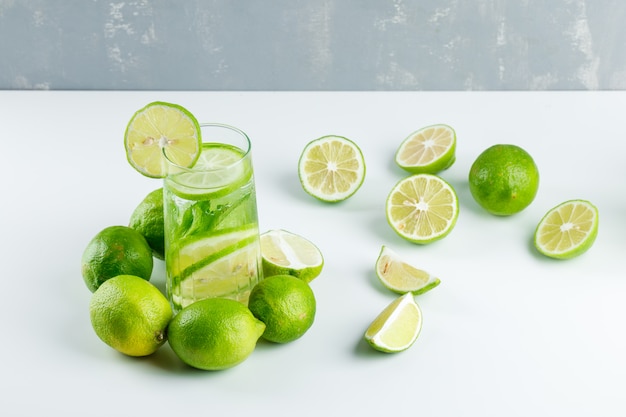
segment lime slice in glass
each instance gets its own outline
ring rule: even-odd
[[[338,202],[346,199],[354,194],[361,186],[365,177],[365,162],[360,148],[352,141],[344,137],[329,135],[314,140],[308,143],[304,149],[299,160],[298,169],[301,185],[306,192],[319,200],[327,202]]]
[[[237,147],[231,145],[218,143],[204,143],[199,158],[191,169],[182,169],[174,166],[170,167],[170,174],[167,179],[169,188],[180,197],[190,200],[196,200],[210,198],[216,198],[227,194],[247,183],[252,175],[252,166],[250,159],[246,159],[244,151]],[[170,152],[167,152],[167,159],[170,159]]]
[[[567,259],[575,257],[585,252],[593,245],[598,233],[599,216],[597,208],[587,200],[571,200],[560,204],[548,211],[538,224],[534,237],[534,244],[539,252],[549,257],[559,259]]]
[[[179,166],[188,167],[195,163],[200,153],[201,143],[200,127],[196,119],[187,109],[175,104],[163,102],[152,102],[136,112],[128,123],[125,133],[124,140],[127,159],[133,168],[145,176],[156,178],[164,178],[168,171],[168,164],[162,151],[167,150],[169,158]]]
[[[427,126],[412,133],[402,142],[395,155],[395,160],[398,165],[405,170],[414,174],[419,173],[429,173],[434,174],[450,167],[455,162],[456,140],[456,133],[450,126],[442,124]]]
[[[395,300],[386,307],[369,326],[364,335],[365,340],[375,349],[387,353],[391,353],[403,351],[409,348],[416,340],[421,332],[422,324],[422,312],[418,305],[415,301],[412,293],[406,293]]]
[[[426,244],[441,239],[449,234],[455,226],[459,211],[458,198],[454,188],[440,177],[430,174],[417,174],[401,180],[395,185],[387,197],[386,206],[386,214],[388,222],[394,231],[406,240],[420,244]]]
[[[169,251],[172,253],[177,253],[177,256],[173,256],[167,260],[170,265],[171,274],[179,279],[183,279],[192,273],[215,261],[221,257],[226,256],[238,250],[256,240],[257,229],[252,227],[246,228],[225,230],[219,233],[204,237],[195,237],[181,240],[172,244],[180,249]]]
[[[211,258],[211,263],[199,262],[203,266],[182,279],[179,289],[181,294],[172,293],[173,301],[183,307],[197,300],[216,296],[233,299],[247,303],[250,291],[255,283],[252,278],[257,276],[259,266],[257,261],[260,249],[257,239],[250,239],[238,243],[227,249],[219,257]]]
[[[291,275],[300,278],[306,282],[310,282],[320,274],[322,270],[324,262],[322,254],[318,248],[310,241],[299,235],[283,230],[270,230],[260,235],[263,270],[265,278],[275,275]]]
[[[416,295],[424,293],[432,289],[440,284],[440,279],[421,269],[417,268],[406,262],[394,251],[383,245],[383,246],[377,259],[375,267],[377,276],[383,285],[390,290],[397,293],[402,294],[410,292]]]

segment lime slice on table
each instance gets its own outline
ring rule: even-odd
[[[365,177],[365,162],[360,148],[352,141],[344,137],[329,135],[314,140],[308,143],[301,154],[298,165],[299,176],[303,188],[307,193],[320,200],[327,202],[338,202],[346,199],[354,194],[361,186]]]
[[[548,211],[538,224],[534,237],[534,244],[539,252],[549,257],[560,259],[567,259],[575,257],[587,251],[593,244],[597,236],[599,220],[599,216],[597,208],[589,202],[584,200],[570,200],[560,204]]]
[[[322,270],[324,262],[322,254],[318,248],[310,241],[299,235],[283,230],[270,230],[260,235],[263,271],[265,277],[277,275],[291,275],[299,278],[308,283],[318,276]]]
[[[198,200],[210,197],[214,199],[229,193],[247,183],[252,175],[252,166],[249,159],[242,159],[245,155],[244,151],[237,147],[231,145],[218,143],[203,143],[200,155],[192,170],[171,168],[172,172],[167,180],[170,189],[180,197],[190,200]]]
[[[387,306],[376,318],[370,325],[366,331],[364,337],[367,342],[375,349],[383,352],[390,353],[398,352],[406,350],[415,342],[418,337],[422,327],[422,312],[418,305],[413,298],[413,294],[409,292],[399,297]]]
[[[137,171],[146,176],[156,178],[164,178],[168,171],[168,163],[164,155],[164,150],[171,161],[180,166],[189,167],[195,163],[200,153],[201,143],[201,136],[199,124],[193,115],[183,107],[175,104],[163,102],[152,102],[136,112],[128,123],[125,133],[124,140],[125,148],[128,161]]]
[[[451,127],[443,124],[436,124],[438,125],[427,126],[412,133],[402,142],[397,151],[395,156],[395,160],[398,165],[405,170],[412,173],[429,173],[434,174],[450,167],[455,162],[456,140],[456,133]]]
[[[439,285],[440,279],[421,269],[417,268],[406,262],[394,251],[383,245],[383,246],[377,259],[375,267],[377,276],[384,286],[394,292],[401,294],[410,292],[416,295],[424,293]]]
[[[452,186],[438,176],[430,174],[417,174],[400,180],[393,188],[386,199],[386,216],[389,224],[396,233],[405,239],[414,243],[425,244],[441,239],[450,233],[455,226],[459,211],[457,194]]]

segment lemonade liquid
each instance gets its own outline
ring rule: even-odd
[[[245,134],[232,126],[214,125],[201,125],[203,141],[202,150],[197,163],[191,168],[171,167],[164,181],[164,198],[166,289],[174,310],[178,311],[197,300],[212,297],[231,298],[247,304],[250,290],[262,277],[260,245],[255,187],[249,141]]]

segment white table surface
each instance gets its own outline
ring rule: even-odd
[[[626,92],[427,92],[278,92],[42,92],[4,91],[0,93],[0,120],[2,197],[0,227],[3,281],[0,406],[12,416],[56,415],[83,416],[140,415],[144,416],[207,415],[344,415],[501,416],[626,416],[626,276],[623,259],[626,252],[626,136],[624,129]],[[185,367],[166,344],[153,356],[140,359],[123,356],[101,342],[91,328],[88,311],[90,296],[80,274],[80,259],[87,242],[104,227],[125,223],[143,196],[162,183],[136,173],[125,160],[123,130],[134,111],[154,100],[172,101],[190,109],[200,121],[229,123],[243,129],[252,138],[261,230],[283,228],[305,236],[318,245],[326,260],[322,275],[311,284],[319,303],[315,323],[304,337],[285,346],[262,342],[244,364],[223,372],[204,372]],[[385,222],[384,203],[390,188],[406,174],[393,164],[394,151],[407,134],[425,125],[443,122],[458,131],[457,163],[441,175],[458,190],[461,211],[455,230],[443,240],[423,247],[400,239]],[[383,243],[443,280],[441,286],[416,298],[424,314],[423,333],[409,350],[392,356],[375,352],[361,338],[374,316],[396,297],[377,282],[373,266]],[[466,180],[470,165],[482,150],[495,143],[516,143],[533,155],[542,175],[539,192],[531,207],[513,217],[501,218],[486,214],[471,198]],[[300,187],[296,168],[300,153],[308,141],[326,134],[345,135],[359,144],[367,161],[367,177],[359,192],[342,204],[326,205],[311,198]],[[555,261],[539,256],[530,243],[537,221],[554,205],[572,198],[590,199],[600,210],[599,238],[589,252],[571,261]],[[151,282],[164,289],[164,264],[157,260]]]

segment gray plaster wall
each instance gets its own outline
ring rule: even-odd
[[[0,89],[233,90],[626,90],[626,0],[247,0],[192,0],[184,1],[148,0],[124,1],[81,0],[0,0]]]

